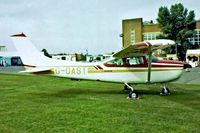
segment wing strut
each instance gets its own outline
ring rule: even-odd
[[[151,69],[152,57],[152,53],[151,46],[149,46],[148,49],[148,76],[147,74],[148,78],[147,76],[147,82],[150,83],[151,79]]]

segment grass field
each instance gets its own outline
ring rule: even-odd
[[[200,85],[178,84],[169,84],[171,91],[171,96],[159,96],[160,84],[154,85],[134,85],[141,98],[140,100],[126,100],[127,94],[122,92],[123,85],[119,84],[98,82],[94,81],[73,81],[63,78],[39,76],[14,75],[0,74],[0,133],[24,133],[33,132],[38,133],[42,132],[53,133],[57,132],[76,133],[138,133],[142,132],[146,133],[171,133],[175,132],[180,133],[195,133],[200,132]]]

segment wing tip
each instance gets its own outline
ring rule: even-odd
[[[16,34],[10,36],[12,37],[28,37],[22,32],[21,34]]]

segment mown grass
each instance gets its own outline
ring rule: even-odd
[[[51,133],[59,132],[74,133],[131,133],[136,132],[161,133],[168,132],[187,133],[191,132],[195,133],[200,131],[200,85],[176,84],[169,84],[172,94],[169,96],[159,96],[160,85],[136,85],[134,86],[141,98],[138,100],[126,100],[127,94],[122,92],[123,85],[119,84],[98,82],[94,81],[72,81],[69,79],[53,77],[17,75],[12,75],[0,74],[0,132],[3,133],[46,132]]]

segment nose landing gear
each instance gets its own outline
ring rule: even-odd
[[[166,96],[170,95],[170,90],[167,88],[165,83],[162,83],[162,88],[160,94],[162,96]]]

